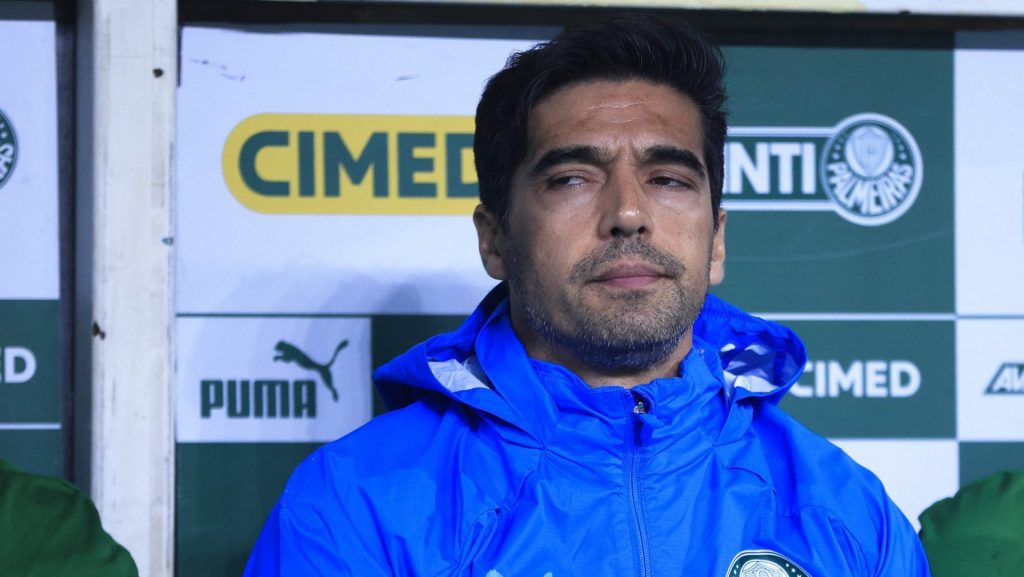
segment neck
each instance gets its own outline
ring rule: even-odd
[[[543,339],[528,328],[522,320],[513,315],[513,328],[531,358],[558,364],[570,370],[591,387],[618,386],[629,388],[648,383],[655,379],[676,377],[679,373],[680,364],[692,347],[692,332],[688,331],[680,341],[678,345],[666,359],[649,367],[633,370],[604,370],[593,367],[583,362],[569,351]]]
[[[669,378],[678,376],[680,364],[691,348],[689,335],[684,339],[685,346],[680,345],[667,360],[655,366],[640,370],[610,374],[599,370],[595,370],[579,363],[572,364],[571,360],[551,360],[560,364],[571,370],[585,382],[592,387],[613,386],[620,386],[628,388],[647,383],[659,378]]]

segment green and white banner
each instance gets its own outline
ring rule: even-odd
[[[1014,72],[1024,67],[1024,30],[958,34],[955,56],[955,150],[956,314],[957,437],[960,443],[960,481],[967,482],[1004,469],[1024,468],[1024,428],[1020,416],[1024,412],[1024,221],[1024,77]]]
[[[356,28],[312,33],[185,27],[182,38],[177,171],[177,388],[179,575],[205,574],[212,558],[236,574],[289,470],[314,447],[355,427],[382,409],[371,394],[370,370],[424,338],[457,325],[494,283],[481,268],[470,214],[477,198],[471,151],[472,117],[482,86],[512,52],[533,44],[460,29],[456,38],[417,27],[389,36]],[[1024,46],[983,49],[728,46],[731,127],[727,145],[725,205],[729,211],[727,277],[716,293],[743,308],[790,325],[807,341],[808,371],[782,405],[813,430],[836,441],[883,480],[899,506],[912,520],[929,505],[1024,445],[1016,400],[1023,402],[1024,238],[1021,163],[1024,84],[1005,70],[1024,69]],[[996,101],[987,88],[997,83],[1014,96]]]
[[[179,364],[176,386],[178,400],[177,439],[182,442],[327,442],[335,439],[367,421],[372,415],[372,398],[370,386],[370,319],[342,318],[244,318],[182,318],[178,320],[179,358],[187,361]]]
[[[54,22],[0,20],[0,35],[7,55],[0,78],[0,459],[11,461],[20,468],[50,475],[62,474],[60,422],[59,293],[58,186],[55,29]]]

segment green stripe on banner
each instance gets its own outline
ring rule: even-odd
[[[319,443],[277,443],[247,444],[223,443],[178,443],[177,448],[176,575],[180,577],[218,577],[241,574],[249,554],[274,504],[280,495],[293,469],[318,447]]]
[[[59,300],[8,300],[0,302],[0,459],[8,460],[23,471],[47,475],[60,475],[62,455],[60,418]]]
[[[952,52],[944,50],[736,46],[724,48],[729,63],[730,125],[737,132],[760,126],[760,135],[730,136],[724,202],[731,209],[727,227],[727,275],[717,294],[748,310],[804,312],[952,313],[954,309],[953,272],[953,137]],[[905,213],[890,221],[855,224],[844,217],[837,201],[826,193],[830,163],[842,161],[841,148],[827,146],[827,137],[786,135],[799,128],[837,127],[843,120],[864,114],[884,115],[903,126],[920,151],[920,191]],[[800,202],[824,203],[826,210],[798,210]],[[897,156],[904,143],[888,135],[880,141],[891,143]]]
[[[863,439],[874,438],[956,438],[954,370],[954,322],[930,321],[906,322],[802,321],[786,323],[800,335],[808,348],[808,365],[804,374],[780,405],[812,430],[826,437]]]
[[[0,458],[11,463],[20,470],[48,476],[63,476],[61,436],[61,430],[12,430],[0,428]]]
[[[1024,442],[961,442],[959,447],[960,453],[960,482],[961,486],[986,477],[1002,471],[1024,469]]]

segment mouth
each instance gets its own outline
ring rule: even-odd
[[[654,265],[644,262],[625,262],[608,267],[595,277],[591,279],[592,283],[611,288],[626,289],[644,288],[652,285],[663,279],[668,278],[667,274]]]

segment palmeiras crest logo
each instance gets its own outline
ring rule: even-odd
[[[725,577],[811,577],[810,574],[782,555],[768,550],[749,550],[738,553],[730,564]]]
[[[10,178],[13,173],[18,156],[18,145],[16,135],[12,124],[6,115],[0,109],[0,188],[2,188]]]
[[[923,163],[918,145],[908,130],[895,120],[880,114],[864,113],[849,117],[836,127],[822,154],[821,175],[825,190],[833,202],[840,216],[861,226],[876,226],[886,224],[899,218],[912,206],[920,191],[923,173]]]

